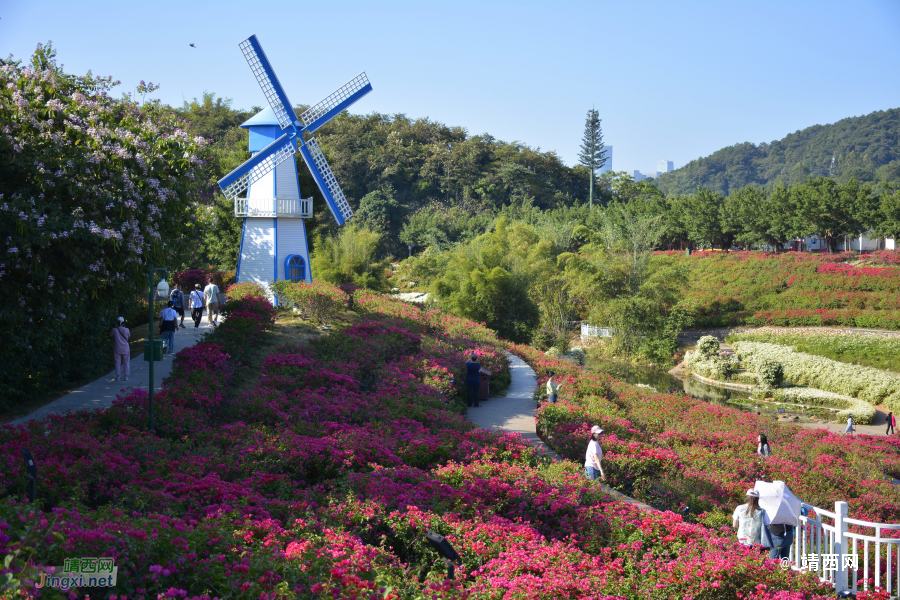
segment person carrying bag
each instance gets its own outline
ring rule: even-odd
[[[172,307],[174,302],[170,300],[160,314],[160,322],[159,329],[160,335],[163,341],[163,354],[174,353],[174,334],[177,327],[177,322],[178,314]]]
[[[197,331],[202,320],[203,309],[205,304],[205,298],[199,284],[195,284],[195,290],[191,292],[190,296],[191,308],[191,315],[195,325],[194,330]]]

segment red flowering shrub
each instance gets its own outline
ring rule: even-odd
[[[202,290],[208,283],[208,276],[206,271],[198,269],[192,269],[175,273],[172,279],[172,284],[180,284],[186,295],[195,289],[195,285],[199,284]]]

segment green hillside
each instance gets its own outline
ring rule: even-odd
[[[788,185],[805,181],[808,176],[828,176],[832,155],[837,159],[836,176],[841,183],[854,178],[860,181],[900,181],[900,109],[895,108],[858,117],[847,118],[830,125],[815,125],[788,135],[783,139],[757,145],[747,142],[721,149],[707,157],[698,159],[659,178],[655,183],[665,194],[687,194],[696,192],[697,187],[712,189],[726,195],[749,184],[772,187],[780,183]]]

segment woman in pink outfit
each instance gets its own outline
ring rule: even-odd
[[[113,353],[115,366],[116,380],[118,382],[120,375],[120,363],[124,364],[124,372],[123,377],[124,381],[128,381],[130,373],[130,348],[129,343],[130,333],[129,329],[123,326],[124,321],[124,317],[117,317],[117,326],[111,330],[111,335],[113,342]]]

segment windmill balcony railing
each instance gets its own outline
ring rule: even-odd
[[[855,593],[861,591],[884,590],[896,599],[900,590],[900,524],[883,524],[848,518],[848,506],[846,502],[836,502],[834,511],[803,504],[809,513],[801,517],[790,552],[789,562],[794,569],[816,573],[822,581],[833,584],[836,592],[850,590]]]
[[[235,198],[234,217],[284,217],[308,219],[312,217],[313,198],[291,199],[267,198]]]

